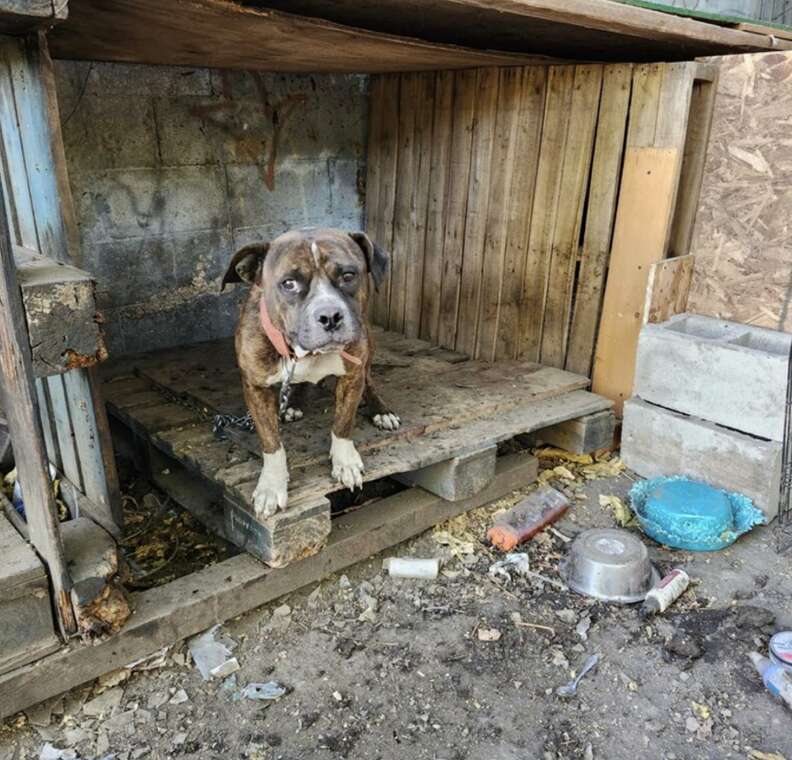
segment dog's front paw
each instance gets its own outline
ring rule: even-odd
[[[400,427],[401,421],[398,415],[387,412],[380,414],[376,414],[372,419],[373,424],[380,430],[384,430],[395,431]]]
[[[349,489],[362,488],[364,466],[361,458],[351,439],[339,438],[332,434],[331,450],[332,472],[333,477]]]
[[[271,517],[279,509],[284,510],[287,504],[288,484],[288,472],[285,451],[282,445],[277,451],[272,454],[263,453],[263,465],[258,482],[253,494],[253,500],[255,512],[258,517],[265,518]]]
[[[303,413],[300,409],[292,407],[288,407],[281,416],[281,419],[285,422],[291,422],[299,420],[303,417]]]

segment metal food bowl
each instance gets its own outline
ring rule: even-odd
[[[608,528],[585,530],[572,543],[569,554],[560,567],[561,574],[572,591],[608,602],[627,604],[643,601],[647,593],[659,580],[659,574],[650,562],[646,546],[630,532],[624,530]]]

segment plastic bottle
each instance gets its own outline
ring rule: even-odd
[[[546,527],[559,519],[569,507],[569,501],[564,494],[550,487],[544,487],[534,492],[514,507],[498,517],[495,524],[487,532],[487,537],[494,546],[503,551],[510,552],[519,545],[529,540]]]
[[[768,658],[756,652],[750,652],[749,656],[761,677],[766,687],[772,695],[784,701],[788,707],[792,709],[792,680],[781,665],[774,663]]]
[[[649,591],[640,610],[641,617],[647,617],[665,611],[687,588],[690,582],[688,574],[680,568],[676,568],[669,573],[653,588]]]

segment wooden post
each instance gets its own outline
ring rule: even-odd
[[[0,203],[0,368],[2,372],[2,398],[13,443],[18,475],[22,487],[31,542],[47,566],[53,587],[55,607],[62,632],[69,635],[77,630],[70,598],[71,582],[66,566],[49,475],[49,467],[39,414],[29,345],[21,297],[16,278],[8,218],[4,201]],[[0,186],[0,194],[5,194]]]

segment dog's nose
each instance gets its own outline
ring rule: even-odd
[[[327,332],[331,332],[339,328],[343,320],[343,314],[335,308],[332,307],[319,311],[316,316],[318,321]]]

